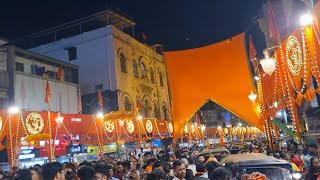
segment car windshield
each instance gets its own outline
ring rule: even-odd
[[[276,168],[263,167],[259,168],[241,168],[242,173],[241,171],[240,173],[241,175],[244,174],[250,174],[254,172],[259,172],[266,175],[270,180],[281,180],[279,179],[286,180],[292,180],[292,177],[289,170],[282,168]]]

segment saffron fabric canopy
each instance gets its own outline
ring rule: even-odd
[[[251,102],[248,98],[249,92],[255,89],[252,79],[248,62],[245,45],[245,34],[243,33],[226,40],[207,46],[193,49],[165,52],[164,55],[167,67],[169,84],[172,100],[172,110],[174,130],[174,138],[178,137],[185,125],[200,107],[209,100],[213,101],[259,129],[263,129],[263,125]]]

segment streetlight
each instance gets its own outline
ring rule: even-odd
[[[13,106],[9,108],[8,109],[8,113],[11,114],[15,114],[19,112],[20,111],[18,107]]]
[[[305,14],[300,17],[300,25],[303,26],[303,27],[312,25],[313,19],[312,15],[309,13],[307,13]]]
[[[96,118],[102,118],[103,117],[103,113],[102,112],[98,112],[96,116],[98,117]]]

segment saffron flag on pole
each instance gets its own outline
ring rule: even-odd
[[[268,17],[269,29],[269,33],[270,37],[276,40],[278,38],[279,34],[276,23],[274,13],[273,11],[271,2],[269,2],[267,6]]]
[[[57,76],[59,80],[62,80],[63,73],[62,66],[60,66],[57,72]]]
[[[81,93],[80,88],[78,88],[78,113],[81,114],[82,112],[82,106]]]
[[[50,86],[47,78],[46,83],[46,88],[45,101],[48,106],[49,106],[49,105],[51,98],[51,93]]]
[[[219,143],[220,145],[224,145],[225,143],[224,144],[223,134],[222,130],[219,130],[219,137],[220,135],[219,139]]]
[[[103,101],[100,89],[98,92],[98,98],[99,106],[101,113],[103,110]]]

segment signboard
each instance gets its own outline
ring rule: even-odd
[[[308,130],[308,133],[320,133],[320,113],[318,109],[319,108],[313,108],[307,111],[306,112],[306,122]]]
[[[104,145],[103,148],[103,153],[110,153],[115,152],[117,151],[117,147],[116,143],[111,143],[107,145]],[[100,154],[99,146],[88,146],[87,150],[88,154],[92,155],[95,154]]]
[[[225,126],[227,127],[231,127],[231,121],[230,123],[231,117],[230,112],[227,112],[223,113],[223,114],[225,122]]]
[[[20,160],[27,159],[35,158],[36,157],[35,152],[35,150],[33,149],[22,149],[21,151],[21,155],[20,153],[19,158]]]
[[[71,122],[81,122],[81,118],[71,118]]]
[[[67,148],[68,153],[72,153],[73,154],[78,153],[82,153],[83,151],[82,145],[83,146],[82,144],[75,143],[71,143]]]
[[[55,156],[59,156],[67,154],[66,151],[66,149],[64,148],[62,148],[58,146],[56,146],[55,149],[54,154]],[[40,148],[39,151],[39,157],[47,157],[48,155],[48,149],[46,148]]]
[[[20,142],[21,146],[21,150],[26,149],[34,149],[34,146],[29,146],[29,143],[24,140],[25,138],[26,137],[22,137]]]
[[[54,154],[55,156],[59,156],[67,154],[66,147],[65,145],[60,143],[60,140],[56,140],[54,141],[55,145],[55,149]],[[39,149],[39,157],[47,157],[48,155],[48,148],[47,148],[48,146],[44,147]],[[43,142],[42,141],[42,145],[43,143],[45,144],[47,143]],[[41,144],[41,141],[40,142]]]
[[[153,146],[156,147],[161,147],[161,140],[157,139],[155,140],[153,140]]]

